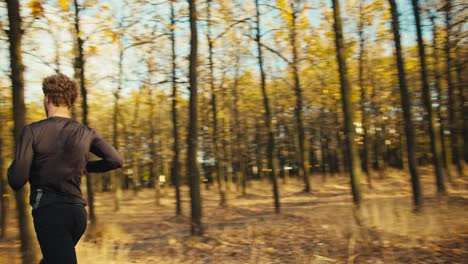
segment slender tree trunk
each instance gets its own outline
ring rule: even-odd
[[[421,71],[421,76],[423,95],[424,106],[425,106],[428,115],[429,127],[429,132],[431,143],[431,150],[433,158],[437,189],[438,193],[446,193],[445,186],[443,176],[443,167],[441,157],[441,151],[440,132],[439,134],[435,125],[436,122],[432,107],[431,96],[430,92],[428,79],[427,74],[427,69],[425,49],[422,34],[420,14],[420,9],[419,5],[418,0],[412,0],[413,10],[415,18],[417,35],[418,49]]]
[[[453,64],[451,52],[452,48],[451,38],[452,24],[452,0],[445,0],[445,4],[444,8],[445,13],[446,33],[445,45],[446,65],[446,74],[448,90],[448,120],[450,132],[450,143],[451,147],[452,163],[456,165],[458,175],[461,177],[463,174],[463,168],[460,159],[458,142],[456,112],[456,106],[455,89],[452,77],[452,70]]]
[[[25,125],[26,111],[24,100],[24,66],[22,60],[22,32],[19,0],[8,0],[7,5],[9,24],[8,37],[10,45],[9,50],[10,54],[11,78],[13,92],[12,100],[14,125],[13,130],[15,142],[17,146],[22,129]],[[28,188],[24,187],[15,193],[16,204],[19,223],[19,229],[20,235],[22,260],[24,264],[37,263],[40,253],[32,223],[32,219],[28,203]]]
[[[80,89],[82,98],[82,121],[83,125],[88,126],[88,111],[87,96],[87,92],[85,84],[85,62],[83,46],[84,46],[84,42],[81,36],[80,25],[80,7],[77,0],[74,0],[74,4],[75,12],[74,22],[78,52],[76,60],[76,68],[79,72]],[[93,189],[92,178],[90,174],[86,172],[86,181],[88,204],[88,212],[90,221],[93,225],[96,221],[94,210],[94,194]]]
[[[189,6],[190,28],[191,35],[190,46],[189,69],[190,100],[189,105],[189,130],[187,140],[188,147],[187,156],[188,174],[190,181],[191,213],[191,234],[199,236],[203,235],[202,216],[200,185],[200,178],[198,169],[197,158],[198,134],[198,118],[197,99],[198,95],[197,86],[197,46],[198,42],[197,35],[197,21],[196,0],[189,0]]]
[[[255,150],[257,170],[257,177],[260,179],[264,178],[263,177],[263,152],[262,154],[263,147],[262,132],[263,132],[258,120],[256,120],[255,127],[255,143],[256,145]]]
[[[456,61],[457,85],[459,97],[459,109],[461,117],[457,120],[459,120],[459,136],[462,143],[460,149],[460,161],[463,167],[462,161],[468,162],[468,104],[466,104],[466,95],[467,87],[465,79],[468,72],[466,66],[467,60],[466,56],[462,56],[462,51],[465,46],[459,45],[456,48],[457,59]]]
[[[131,126],[133,131],[132,138],[133,148],[132,155],[130,155],[132,162],[132,169],[133,173],[131,182],[133,186],[133,190],[136,196],[140,185],[140,174],[141,176],[140,161],[142,144],[140,135],[138,133],[138,124],[140,116],[140,106],[143,90],[144,89],[140,88],[137,97],[135,101],[133,117],[132,124]]]
[[[334,155],[336,162],[336,171],[338,174],[347,172],[346,171],[345,160],[344,154],[343,156],[343,151],[339,151],[341,150],[342,142],[341,132],[341,128],[339,120],[339,113],[333,109],[334,124],[337,129],[335,131],[335,136],[336,142],[334,150]]]
[[[264,112],[265,110],[264,120],[268,135],[267,154],[268,165],[268,169],[271,181],[272,181],[275,211],[278,215],[280,212],[280,205],[279,194],[276,171],[275,170],[274,158],[275,142],[272,123],[271,118],[271,112],[270,108],[268,95],[266,89],[266,78],[263,66],[263,58],[261,44],[260,12],[259,9],[259,1],[255,0],[256,10],[256,38],[258,57],[258,62],[260,74],[261,82],[261,89],[263,98]]]
[[[171,0],[171,26],[170,31],[171,47],[172,65],[171,63],[172,89],[172,109],[173,141],[174,139],[173,148],[173,156],[171,176],[173,179],[175,187],[176,203],[176,215],[180,217],[182,213],[181,206],[180,183],[180,163],[179,152],[180,154],[179,145],[179,138],[177,108],[177,78],[176,73],[177,67],[176,63],[177,57],[175,49],[176,45],[175,27],[176,23],[175,10],[175,0]]]
[[[437,110],[437,116],[440,125],[438,130],[441,144],[441,151],[443,164],[447,177],[450,182],[451,176],[451,169],[449,157],[447,150],[447,145],[445,142],[445,138],[444,133],[445,127],[444,118],[441,109],[443,104],[441,84],[441,78],[439,66],[439,57],[438,53],[437,40],[438,36],[435,21],[435,17],[432,15],[431,19],[433,30],[432,42],[433,50],[434,63],[433,70],[433,74],[435,78],[435,89],[436,89],[438,105]]]
[[[211,38],[211,0],[207,0],[207,37],[209,56],[209,77],[211,95],[212,123],[213,129],[212,140],[215,163],[216,173],[218,185],[218,190],[220,197],[220,206],[225,207],[227,203],[226,196],[226,184],[225,177],[222,165],[219,142],[218,143],[219,135],[218,128],[217,105],[217,96],[215,88],[214,77],[213,47],[213,41]]]
[[[124,51],[120,46],[119,51],[119,67],[118,86],[114,94],[114,100],[113,123],[113,145],[118,151],[119,147],[119,133],[118,129],[119,105],[120,94],[122,87],[123,63],[123,59]],[[120,204],[122,193],[122,182],[120,169],[115,171],[111,172],[112,182],[113,180],[114,202],[114,211],[120,211]]]
[[[80,71],[77,58],[78,58],[78,45],[77,41],[73,41],[73,54],[74,58],[73,65],[74,74],[73,78],[76,83],[80,83],[79,78],[80,80]],[[79,98],[77,98],[76,102],[77,103],[72,106],[71,111],[71,115],[72,119],[77,120],[78,120],[77,105],[79,101]],[[75,28],[75,24],[71,25],[70,26],[69,30],[71,35],[76,35]]]
[[[351,99],[351,89],[348,82],[346,66],[346,61],[344,51],[343,37],[340,10],[339,0],[333,0],[334,22],[335,38],[337,53],[337,60],[339,68],[340,81],[341,85],[341,94],[344,117],[345,136],[346,146],[346,150],[348,158],[348,164],[351,180],[351,187],[353,196],[353,200],[356,205],[359,205],[361,201],[360,182],[359,157],[357,153],[357,150],[354,139],[354,132],[352,112],[353,114]]]
[[[245,138],[240,125],[239,110],[239,100],[238,89],[240,70],[240,55],[238,52],[236,55],[236,67],[234,79],[234,83],[232,88],[233,106],[232,104],[233,112],[233,119],[234,123],[232,126],[234,130],[235,141],[236,143],[234,147],[235,149],[235,172],[238,184],[240,188],[243,195],[247,194],[246,193],[246,183],[245,166],[246,162],[243,158],[242,153],[246,152],[245,143]],[[237,51],[239,52],[239,43],[237,43]]]
[[[9,198],[7,188],[7,183],[4,162],[4,147],[3,149],[4,141],[4,129],[0,127],[0,241],[6,237],[6,225],[8,217],[9,203]],[[0,118],[4,118],[3,106],[0,103]]]
[[[408,164],[411,177],[411,181],[413,193],[413,202],[418,208],[422,203],[422,195],[417,167],[415,149],[415,145],[414,130],[411,115],[411,103],[406,81],[406,74],[404,68],[404,61],[401,48],[401,43],[399,29],[399,16],[395,0],[388,0],[391,8],[392,23],[392,27],[394,38],[399,81],[400,94],[404,120],[408,160]]]
[[[359,59],[359,78],[360,94],[361,120],[363,132],[363,146],[362,165],[363,171],[366,175],[367,183],[370,188],[372,186],[371,179],[371,175],[369,169],[370,156],[370,152],[369,145],[370,145],[369,138],[367,131],[368,123],[367,118],[366,105],[365,105],[367,101],[366,90],[364,82],[364,74],[365,46],[364,31],[363,4],[363,0],[360,0],[359,7],[359,23],[358,27],[359,33],[359,44],[360,48]]]
[[[309,166],[308,167],[309,162],[306,154],[307,148],[306,144],[304,127],[303,118],[303,101],[302,90],[300,82],[299,73],[299,61],[297,47],[297,36],[296,27],[298,15],[297,9],[295,7],[293,2],[291,2],[292,18],[292,23],[290,31],[290,43],[292,50],[293,59],[291,65],[294,78],[294,87],[296,99],[295,116],[297,124],[297,132],[299,152],[298,155],[299,161],[300,173],[303,178],[305,187],[304,188],[305,192],[311,192],[310,180],[308,176]]]
[[[375,135],[372,142],[374,151],[373,150],[374,155],[374,159],[376,164],[376,167],[379,171],[379,177],[382,179],[385,175],[385,161],[382,154],[381,147],[382,142],[383,144],[383,139],[380,131],[376,129],[380,125],[377,120],[374,123],[375,131]],[[375,80],[374,74],[368,73],[369,78],[371,83],[372,89],[371,100],[370,98],[372,112],[374,116],[379,116],[378,107],[376,106],[377,86]]]
[[[149,109],[150,127],[150,133],[149,137],[151,141],[150,144],[150,157],[151,155],[150,172],[154,179],[155,189],[155,203],[158,208],[161,205],[160,200],[160,184],[157,165],[157,159],[158,159],[157,155],[158,151],[157,152],[156,135],[156,128],[155,123],[159,122],[155,119],[154,108],[155,108],[153,92],[151,87],[148,87],[148,96],[150,111]]]

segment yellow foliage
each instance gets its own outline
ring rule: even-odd
[[[111,39],[112,43],[117,43],[119,41],[119,37],[118,34],[123,34],[123,31],[121,31],[117,32],[117,33],[112,30],[111,31],[110,29],[105,31],[105,34]]]
[[[42,17],[44,14],[44,10],[42,6],[42,2],[38,0],[31,0],[27,5],[31,10],[32,15],[35,17]]]
[[[90,46],[88,51],[88,55],[93,55],[97,53],[98,49],[98,47],[96,46]]]
[[[289,28],[290,27],[291,27],[293,23],[292,18],[293,20],[291,13],[292,15],[292,11],[289,5],[287,0],[277,0],[277,7],[280,11],[281,16],[287,24]]]
[[[66,11],[67,10],[69,10],[69,0],[58,0],[58,3],[61,8]]]

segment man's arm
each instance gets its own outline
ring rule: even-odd
[[[101,158],[100,160],[88,161],[86,167],[87,172],[93,173],[98,172],[104,172],[112,170],[119,168],[123,166],[124,161],[122,157],[113,146],[108,143],[104,140],[97,134],[96,135],[91,144],[90,152],[94,153],[97,156]]]
[[[33,135],[30,126],[25,126],[22,131],[20,137],[15,153],[15,158],[8,170],[8,181],[10,186],[16,191],[20,189],[25,185],[28,180],[30,176],[30,170],[34,154],[33,149]]]

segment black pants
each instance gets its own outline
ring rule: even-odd
[[[42,264],[73,264],[77,263],[75,246],[85,231],[87,224],[87,214],[84,205],[68,204],[54,204],[33,210],[34,225],[43,256]]]

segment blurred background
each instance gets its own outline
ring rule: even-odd
[[[116,172],[83,176],[83,188],[88,199],[89,229],[77,249],[79,263],[457,263],[466,263],[468,256],[467,194],[466,163],[468,159],[467,50],[467,5],[463,0],[222,0],[23,0],[6,0],[0,2],[0,238],[0,263],[37,263],[40,255],[32,228],[27,189],[15,194],[7,185],[6,170],[12,160],[16,137],[24,125],[45,118],[42,103],[42,79],[59,71],[74,79],[81,93],[72,111],[73,118],[95,129],[125,157],[125,166]]]

